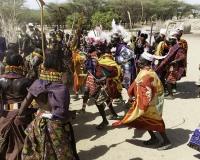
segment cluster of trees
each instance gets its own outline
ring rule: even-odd
[[[44,23],[49,26],[58,25],[64,26],[66,28],[71,28],[75,19],[74,25],[76,24],[82,11],[84,13],[83,24],[84,28],[90,29],[97,25],[102,25],[104,29],[111,29],[111,22],[114,17],[117,23],[121,23],[126,26],[128,26],[129,20],[127,12],[128,11],[130,12],[131,18],[133,25],[139,22],[142,23],[148,23],[154,16],[158,20],[164,21],[173,18],[174,16],[178,19],[182,19],[183,17],[187,17],[192,14],[194,18],[198,18],[200,11],[200,5],[194,5],[188,4],[182,1],[176,0],[66,0],[66,3],[60,4],[53,3],[49,3],[44,6]],[[13,14],[16,19],[16,24],[25,23],[31,22],[36,24],[40,24],[40,12],[37,10],[32,10],[25,6],[24,7],[25,0],[17,0],[17,4],[13,5],[13,0],[0,0],[0,17],[6,19],[10,18],[10,14]],[[58,11],[60,6],[60,12]]]

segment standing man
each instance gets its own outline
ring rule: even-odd
[[[177,35],[177,30],[171,30],[170,33],[169,42],[170,50],[168,55],[155,70],[156,73],[161,76],[164,76],[166,80],[167,84],[168,93],[165,98],[173,100],[174,98],[172,90],[174,84],[175,86],[176,82],[176,81],[180,80],[182,75],[184,71],[185,65],[184,67],[185,56],[184,51],[182,47],[178,42],[176,35]]]
[[[28,29],[26,33],[31,37],[33,35],[35,35],[35,32],[33,23],[29,23],[28,26],[29,29]]]
[[[164,101],[164,90],[161,82],[156,73],[152,70],[151,65],[152,62],[154,58],[154,56],[146,52],[144,52],[140,57],[138,61],[138,65],[141,69],[134,82],[133,82],[128,90],[129,100],[132,104],[132,106],[129,110],[128,112],[123,119],[123,120],[113,123],[113,126],[118,126],[124,124],[137,129],[144,130],[148,130],[149,133],[151,137],[148,141],[146,141],[142,142],[146,145],[151,145],[159,142],[159,140],[155,135],[153,131],[158,131],[163,139],[165,141],[156,149],[161,150],[165,150],[171,147],[171,144],[165,132],[165,126],[164,122],[162,118],[162,114]]]
[[[25,32],[27,32],[27,28],[25,24],[22,24],[20,27],[21,30],[18,36],[19,50],[19,54],[20,54],[24,57],[25,57],[29,54],[30,40],[31,42],[30,36]]]

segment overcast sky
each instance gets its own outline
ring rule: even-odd
[[[36,0],[27,0],[27,1],[26,5],[31,9],[39,9],[39,8],[38,4]],[[50,3],[51,2],[56,3],[60,3],[67,2],[67,0],[42,0],[46,3]],[[185,1],[186,3],[193,4],[200,4],[200,0],[182,0]],[[39,0],[38,1],[39,3]]]

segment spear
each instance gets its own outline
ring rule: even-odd
[[[39,0],[40,4],[41,18],[41,29],[42,43],[42,48],[43,56],[43,60],[45,60],[45,56],[44,43],[44,36],[43,32],[44,34],[43,21],[43,7],[45,4],[46,3],[42,0]],[[38,2],[38,1],[37,0],[37,2]]]

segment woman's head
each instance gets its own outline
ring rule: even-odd
[[[8,50],[6,54],[6,63],[11,66],[23,66],[24,64],[22,56],[12,50]]]
[[[48,51],[48,55],[47,53],[45,59],[44,63],[44,67],[47,68],[51,68],[57,70],[58,72],[62,72],[62,62],[60,58],[56,55],[55,51]]]

